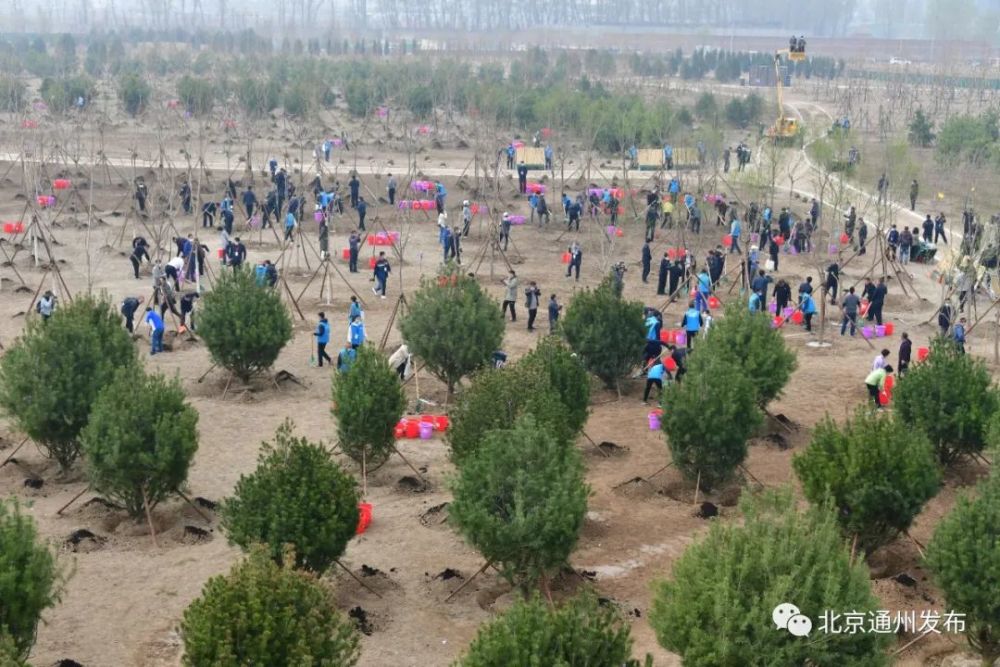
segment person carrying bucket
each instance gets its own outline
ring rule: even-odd
[[[693,345],[693,340],[700,330],[703,323],[703,317],[700,310],[696,307],[696,301],[690,301],[688,309],[682,318],[681,323],[685,330],[686,336],[686,348],[691,349]]]
[[[875,404],[875,408],[879,411],[882,407],[879,399],[879,395],[884,389],[887,375],[892,373],[893,369],[891,365],[886,365],[884,367],[874,370],[866,377],[865,381],[866,387]]]
[[[807,332],[812,332],[811,323],[813,317],[817,311],[815,301],[810,293],[803,293],[798,308],[804,315],[804,324]]]
[[[662,395],[663,385],[663,378],[665,371],[664,363],[661,358],[657,358],[647,372],[647,379],[643,399],[644,403],[648,401],[650,390],[654,385],[658,387],[660,396]]]

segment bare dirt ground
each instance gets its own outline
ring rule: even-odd
[[[158,508],[154,516],[160,546],[155,548],[145,526],[137,526],[85,494],[61,516],[55,512],[86,486],[82,471],[62,480],[31,444],[17,454],[17,464],[0,468],[0,493],[25,500],[43,535],[57,544],[74,570],[63,601],[47,614],[31,659],[38,666],[69,658],[89,667],[123,665],[179,665],[181,649],[177,629],[183,611],[209,577],[227,571],[239,555],[220,532],[210,508],[208,523],[180,500]],[[447,524],[447,477],[453,472],[442,438],[402,442],[401,450],[431,482],[430,490],[414,491],[411,471],[396,457],[369,478],[368,499],[375,507],[370,531],[350,543],[344,562],[382,595],[379,599],[339,571],[331,575],[341,608],[364,622],[363,665],[446,665],[458,657],[480,624],[511,601],[511,590],[489,571],[449,603],[442,600],[481,567],[482,560]],[[672,563],[710,524],[696,515],[692,490],[672,469],[643,481],[670,460],[662,434],[649,432],[637,382],[620,401],[609,392],[597,392],[586,431],[606,452],[581,439],[592,493],[587,521],[571,565],[626,612],[632,625],[636,654],[652,653],[657,665],[680,665],[679,658],[658,647],[647,619],[653,579],[669,575]],[[331,349],[346,338],[349,289],[335,277],[336,293],[328,306],[313,285],[299,303],[307,321],[296,320],[295,337],[274,366],[299,376],[307,386],[232,388],[222,397],[227,378],[217,371],[198,381],[211,364],[204,346],[166,336],[174,351],[146,360],[148,368],[179,376],[200,416],[200,446],[189,479],[189,497],[217,502],[231,492],[240,475],[253,470],[259,445],[288,416],[307,437],[328,442],[335,433],[329,410],[330,369],[310,367],[311,330],[321,309],[329,313],[335,334]],[[800,364],[785,392],[770,408],[795,423],[791,431],[770,420],[753,442],[746,468],[765,486],[797,485],[789,463],[808,444],[810,429],[825,413],[841,419],[867,397],[862,383],[877,350],[862,340],[832,336],[833,312],[824,349],[805,346],[816,337],[797,329],[784,330]],[[567,304],[576,290],[598,284],[611,260],[629,261],[625,295],[651,305],[663,304],[655,294],[655,266],[648,285],[639,282],[641,223],[628,220],[612,245],[602,238],[603,220],[578,234],[564,234],[557,217],[549,228],[515,227],[510,255],[523,285],[532,280]],[[134,281],[125,251],[136,226],[129,217],[121,244],[118,239],[128,200],[116,174],[111,185],[95,177],[94,200],[105,224],[95,224],[88,237],[85,214],[66,211],[49,220],[60,270],[73,293],[87,288],[89,246],[93,290],[104,290],[117,302],[127,295],[150,295],[148,268]],[[395,259],[388,300],[372,296],[369,270],[347,277],[351,287],[364,298],[369,337],[377,342],[386,327],[401,283],[408,293],[437,268],[440,254],[434,220],[421,214],[406,222],[384,206],[375,212],[387,228],[405,232],[404,262]],[[902,539],[874,556],[874,588],[888,610],[944,609],[944,600],[925,575],[915,544]],[[24,250],[0,270],[0,340],[7,344],[19,333],[36,287],[51,285]],[[906,296],[891,282],[886,314],[921,347],[935,331],[927,322],[937,305],[936,292],[925,267],[913,266],[916,284],[930,300]],[[916,522],[912,536],[925,545],[938,521],[982,471],[972,467],[952,476]],[[454,178],[473,157],[468,149],[430,149],[424,172],[446,174],[450,210],[466,196]],[[928,637],[899,656],[900,665],[937,664],[939,656],[960,649],[962,639]],[[0,220],[19,220],[23,210],[21,171],[16,165],[0,183]],[[517,323],[508,323],[504,349],[515,358],[531,348],[542,333],[528,333],[520,303]],[[795,286],[821,263],[820,259],[783,255],[778,274]],[[584,262],[580,284],[567,279],[559,255],[575,237],[583,243]],[[289,262],[284,273],[294,294],[303,289],[317,261],[309,253]],[[278,245],[267,230],[248,244],[252,261],[278,258]],[[477,276],[499,300],[505,267],[498,257],[491,280],[489,252]],[[330,246],[346,276],[346,263],[338,259],[354,218],[334,221]],[[701,258],[723,235],[708,220],[701,238],[690,244]],[[444,387],[424,374],[420,379],[420,397],[443,403]],[[464,246],[467,267],[488,238],[481,223]],[[708,498],[719,506],[722,521],[736,517],[735,494]],[[507,181],[502,196],[512,212],[527,213],[526,200],[514,196],[514,183]],[[971,337],[972,352],[991,357],[991,344],[976,329]],[[860,277],[872,264],[855,260],[845,269],[845,285]],[[676,232],[659,232],[653,257],[680,240]],[[7,424],[1,425],[2,457],[20,440]],[[195,217],[173,217],[177,230],[201,230]],[[677,303],[664,310],[667,325],[679,321],[683,306]],[[724,303],[741,298],[727,281],[719,294]],[[383,182],[367,174],[363,180],[375,195],[383,193]],[[214,253],[218,238],[211,232],[202,236]],[[159,202],[148,225],[160,229]],[[899,333],[885,341],[895,357]],[[82,528],[96,536],[68,540]],[[303,225],[315,245],[315,223]],[[44,481],[38,489],[24,485],[34,477]],[[577,578],[568,574],[562,586],[577,586]],[[574,193],[586,184],[573,180],[568,185]],[[399,341],[398,331],[390,333],[390,348]],[[136,343],[146,356],[145,337]],[[411,381],[407,395],[417,398]]]

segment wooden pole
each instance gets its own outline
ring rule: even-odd
[[[457,589],[448,596],[444,601],[448,602],[472,582],[487,569],[492,565],[492,561],[487,561],[475,574],[466,581]]]

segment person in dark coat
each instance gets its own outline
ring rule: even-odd
[[[901,341],[898,353],[898,369],[897,376],[902,377],[907,371],[911,361],[912,343],[907,333],[905,332],[901,334]]]
[[[652,256],[650,247],[648,242],[642,246],[642,277],[641,279],[643,283],[647,283],[649,274],[651,271],[651,264]]]
[[[658,277],[657,288],[657,294],[662,296],[666,294],[666,286],[669,272],[671,267],[671,263],[666,252],[660,262]]]
[[[679,259],[671,263],[668,290],[668,294],[675,295],[676,292],[685,272],[683,260]]]
[[[789,284],[784,279],[780,279],[775,285],[773,292],[773,296],[775,300],[777,309],[779,313],[790,303],[791,295],[791,289]]]

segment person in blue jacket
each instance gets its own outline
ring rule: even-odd
[[[144,321],[150,328],[151,346],[151,356],[164,351],[162,343],[164,330],[164,323],[162,317],[158,314],[151,307],[147,307],[145,312]]]
[[[760,295],[756,292],[751,292],[748,305],[750,313],[758,313],[763,311],[763,308]]]
[[[329,342],[330,334],[330,327],[324,312],[319,312],[319,321],[316,330],[313,335],[316,337],[318,366],[322,368],[324,359],[332,365],[333,361],[326,352],[326,346]]]
[[[662,324],[660,319],[656,317],[653,313],[650,313],[645,320],[645,325],[647,330],[646,341],[658,341]]]
[[[362,319],[360,317],[352,320],[349,326],[349,342],[353,348],[359,348],[364,342],[366,337],[364,324]]]
[[[349,322],[352,322],[356,319],[363,319],[364,315],[356,295],[352,295],[349,311]]]
[[[687,310],[682,318],[681,323],[685,330],[686,334],[686,347],[690,350],[693,346],[693,340],[700,330],[703,324],[703,318],[700,310],[696,308],[695,301],[691,301]]]
[[[257,203],[257,199],[252,185],[248,185],[246,190],[242,195],[242,202],[248,219],[254,215]]]
[[[350,197],[351,208],[357,208],[360,190],[360,180],[359,180],[356,172],[352,172],[350,181],[348,182]]]
[[[651,388],[655,385],[659,388],[660,395],[662,395],[663,385],[663,377],[665,372],[665,368],[662,359],[657,358],[647,372],[647,377],[643,399],[643,402],[648,401]]]
[[[357,200],[355,207],[359,216],[359,229],[362,231],[366,231],[365,220],[367,209],[367,203],[362,195]]]
[[[338,353],[337,368],[340,373],[345,373],[349,371],[356,359],[357,353],[355,349],[349,345],[347,345]]]
[[[952,334],[955,345],[962,354],[965,354],[966,332],[966,318],[962,317],[953,327],[953,332]]]
[[[386,298],[387,285],[387,281],[391,268],[387,258],[385,256],[385,252],[381,251],[375,265],[373,272],[376,283],[376,287],[373,288],[373,292],[382,298]]]
[[[435,197],[436,209],[439,214],[445,212],[445,202],[447,191],[441,182],[438,179],[435,183]]]
[[[810,293],[802,293],[798,309],[801,310],[804,316],[804,323],[807,333],[812,331],[811,325],[812,317],[817,311],[815,301]]]

